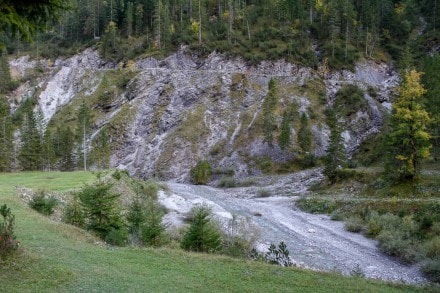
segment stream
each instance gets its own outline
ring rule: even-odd
[[[168,225],[178,227],[184,224],[185,217],[192,207],[198,205],[205,205],[210,206],[215,217],[222,223],[229,223],[233,218],[249,219],[253,226],[260,231],[257,247],[260,251],[266,251],[268,246],[272,243],[277,244],[284,241],[296,266],[319,271],[335,271],[348,275],[359,268],[367,278],[373,278],[396,282],[401,282],[414,284],[427,282],[417,266],[409,266],[402,264],[380,252],[377,247],[377,242],[358,234],[346,231],[342,222],[332,221],[329,216],[309,214],[301,211],[295,205],[295,201],[303,194],[307,192],[308,186],[322,179],[322,173],[315,169],[282,176],[263,177],[257,182],[265,187],[246,187],[222,189],[205,186],[196,186],[187,184],[168,182],[169,191],[160,193],[159,200],[168,210],[165,220]],[[263,188],[269,195],[268,197],[259,197]]]

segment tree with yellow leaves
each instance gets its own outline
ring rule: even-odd
[[[392,174],[397,175],[399,181],[412,181],[416,179],[420,169],[420,163],[423,158],[429,157],[431,148],[430,141],[431,136],[427,130],[431,119],[428,114],[421,105],[420,99],[426,91],[420,83],[421,73],[414,70],[405,72],[403,81],[398,90],[399,95],[393,106],[392,122],[391,124],[392,128],[387,140],[389,155],[389,161],[387,162],[386,169],[387,174]]]

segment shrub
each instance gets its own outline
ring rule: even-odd
[[[70,224],[74,225],[78,227],[84,227],[85,225],[85,217],[84,212],[79,199],[78,195],[75,194],[72,199],[70,203],[65,207],[63,217],[64,222]]]
[[[364,94],[362,90],[358,86],[354,85],[345,85],[336,93],[335,100],[335,106],[341,115],[349,116],[355,113],[360,110],[364,109],[368,109],[368,105],[364,98]]]
[[[201,160],[203,161],[199,161],[195,167],[191,168],[190,172],[191,176],[192,182],[197,185],[203,185],[207,183],[210,179],[212,174],[212,171],[211,166],[209,162],[205,160]]]
[[[299,158],[298,162],[301,168],[304,169],[315,167],[316,167],[318,163],[318,159],[312,154],[305,154],[305,155],[300,158]]]
[[[200,252],[215,252],[221,250],[221,237],[219,228],[215,226],[213,222],[210,220],[211,210],[207,207],[203,206],[199,206],[192,209],[191,213],[190,226],[189,228],[183,237],[181,244],[181,247],[186,250],[190,250]]]
[[[266,189],[259,189],[261,190],[257,190],[259,191],[257,192],[259,197],[269,197],[271,195],[271,191]]]
[[[125,246],[127,242],[128,235],[127,231],[124,227],[120,227],[118,228],[111,228],[105,237],[105,240],[108,244],[118,246]]]
[[[367,236],[374,237],[378,236],[382,229],[382,227],[379,214],[376,212],[374,211],[370,213],[367,225],[367,230],[366,232]]]
[[[384,230],[386,231],[381,232],[377,238],[379,242],[379,249],[384,253],[388,255],[398,257],[405,262],[409,263],[413,263],[417,257],[417,253],[415,249],[411,240],[405,238],[401,231],[397,230],[392,231],[388,230]]]
[[[235,178],[227,176],[228,177],[222,177],[219,182],[218,185],[218,187],[227,188],[232,188],[237,186],[237,182]]]
[[[363,228],[363,223],[362,219],[358,216],[353,216],[348,219],[347,220],[344,226],[347,231],[357,233],[361,232]]]
[[[147,180],[143,191],[145,195],[146,196],[151,199],[157,199],[158,192],[160,188],[158,184],[155,181],[151,180]]]
[[[440,260],[438,257],[437,259],[429,260],[422,268],[423,273],[432,281],[435,282],[440,283]]]
[[[259,230],[254,226],[249,218],[242,219],[238,219],[236,215],[233,215],[233,218],[230,220],[227,232],[223,236],[222,250],[224,254],[235,257],[242,257],[247,258],[251,256],[253,248],[259,237]]]
[[[0,214],[2,218],[0,220],[0,258],[4,259],[5,258],[13,254],[19,247],[19,243],[16,239],[14,234],[15,224],[15,216],[11,212],[10,208],[7,208],[6,204],[0,207]]]
[[[52,215],[54,211],[54,209],[58,202],[56,198],[52,196],[47,196],[44,191],[38,191],[33,197],[29,203],[29,206],[40,213],[46,215]]]
[[[277,248],[274,244],[271,244],[269,248],[264,257],[266,262],[286,267],[290,267],[293,266],[293,263],[289,256],[289,252],[285,243],[281,241]]]
[[[440,236],[438,236],[426,242],[423,247],[426,255],[427,256],[431,258],[439,258],[440,260]]]
[[[365,276],[365,274],[359,264],[360,263],[356,263],[356,264],[353,268],[350,273],[351,276],[355,277],[364,278]]]

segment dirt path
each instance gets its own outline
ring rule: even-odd
[[[295,263],[299,266],[316,270],[330,271],[335,270],[349,275],[357,265],[367,277],[393,281],[402,281],[408,283],[421,283],[426,282],[417,267],[403,265],[384,255],[376,248],[376,242],[361,235],[345,231],[343,223],[330,220],[328,216],[307,214],[295,207],[295,202],[299,196],[294,196],[305,192],[307,186],[320,179],[319,172],[311,170],[291,175],[265,178],[265,188],[273,195],[265,198],[256,197],[261,187],[235,188],[225,190],[204,186],[197,186],[175,183],[168,183],[171,192],[160,194],[160,201],[170,211],[166,219],[170,224],[178,226],[182,223],[185,215],[195,204],[206,204],[212,207],[214,214],[219,218],[225,220],[231,219],[233,214],[250,219],[261,231],[260,243],[259,248],[264,249],[271,243],[277,244],[281,241],[285,242]],[[288,197],[279,195],[288,191],[292,195]]]

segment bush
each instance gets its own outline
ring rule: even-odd
[[[238,219],[235,214],[229,223],[227,233],[223,236],[222,251],[224,254],[235,257],[241,257],[246,258],[251,257],[252,252],[253,248],[259,237],[259,230],[254,226],[249,218],[243,219]]]
[[[54,211],[54,209],[58,202],[56,198],[52,196],[46,196],[45,192],[43,191],[38,191],[36,195],[35,194],[29,203],[30,207],[35,210],[42,214],[47,215],[52,215]]]
[[[436,258],[440,259],[440,236],[438,236],[428,241],[424,244],[424,249],[426,256],[432,258]]]
[[[367,225],[367,230],[366,232],[367,236],[374,237],[378,236],[380,233],[382,229],[382,225],[381,223],[379,214],[377,212],[373,211],[369,216],[368,222]]]
[[[336,93],[335,100],[335,106],[339,113],[346,116],[350,116],[360,110],[368,109],[368,105],[364,98],[364,94],[362,90],[358,86],[354,85],[345,85]]]
[[[386,230],[379,234],[377,238],[379,242],[379,249],[384,253],[391,256],[397,257],[407,263],[412,263],[416,261],[418,255],[415,249],[411,240],[404,237],[400,230],[389,231],[391,230]]]
[[[225,188],[232,188],[237,186],[237,182],[235,178],[227,176],[228,177],[222,177],[219,182],[218,185],[218,187]]]
[[[435,282],[440,283],[440,260],[438,257],[437,259],[431,260],[426,263],[422,268],[423,273],[432,281]]]
[[[274,244],[271,244],[269,248],[264,257],[265,261],[271,264],[274,264],[286,267],[290,267],[293,266],[293,263],[289,256],[289,252],[285,243],[281,241],[277,248]]]
[[[189,228],[183,237],[181,244],[181,247],[186,250],[190,250],[200,252],[218,252],[221,248],[221,240],[220,229],[214,225],[214,223],[210,220],[211,210],[207,207],[203,206],[199,206],[192,209],[191,213],[190,226]]]
[[[269,197],[271,195],[271,191],[266,189],[259,189],[261,190],[257,190],[259,191],[257,192],[259,197]]]
[[[157,199],[159,189],[161,188],[159,186],[155,181],[151,180],[147,180],[144,187],[143,191],[144,195],[151,199]]]
[[[212,174],[212,170],[211,166],[209,162],[205,160],[201,160],[203,161],[199,161],[195,167],[191,168],[190,173],[192,182],[197,185],[203,185],[207,183],[210,179]]]
[[[119,227],[121,228],[111,228],[109,232],[106,234],[105,239],[106,243],[117,246],[125,246],[127,243],[128,235],[127,230],[123,227]]]
[[[84,227],[85,225],[85,217],[84,212],[79,199],[78,195],[75,194],[70,203],[65,207],[63,217],[63,221],[66,223],[79,227]]]
[[[16,239],[14,234],[15,226],[15,216],[11,212],[10,208],[7,208],[6,204],[0,207],[0,214],[2,218],[0,220],[0,258],[4,259],[9,256],[15,253],[19,246],[19,242]]]
[[[353,216],[348,219],[347,220],[344,226],[346,230],[350,232],[357,233],[361,232],[363,228],[363,223],[362,219],[358,216]]]

